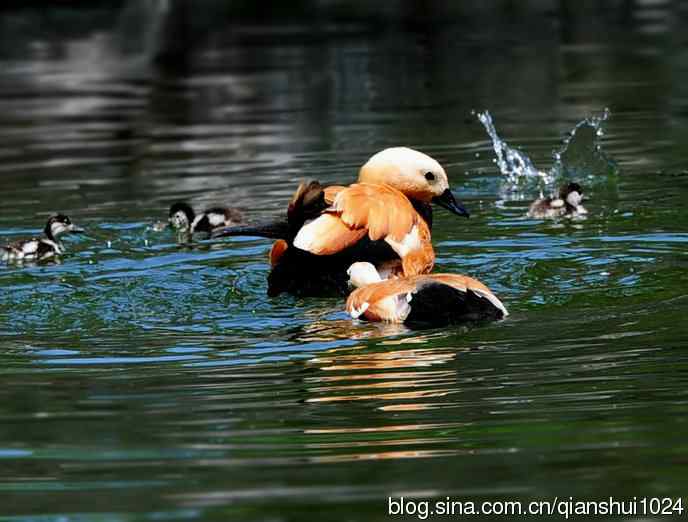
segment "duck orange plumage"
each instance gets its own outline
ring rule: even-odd
[[[388,185],[378,185],[366,183],[357,183],[337,191],[330,207],[319,217],[301,228],[293,241],[294,247],[318,255],[332,255],[351,246],[367,235],[371,241],[384,240],[400,258],[404,275],[413,275],[430,271],[434,263],[434,253],[431,243],[430,228],[403,193]]]
[[[428,326],[441,326],[447,324],[500,319],[508,315],[506,308],[487,286],[475,279],[467,276],[455,274],[427,274],[383,280],[373,265],[365,262],[356,262],[348,270],[351,284],[358,288],[351,293],[346,302],[346,309],[352,318],[364,318],[370,321],[376,321]]]
[[[437,203],[459,215],[468,216],[467,212],[454,198],[450,190],[446,173],[436,160],[413,149],[399,147],[384,150],[372,156],[360,169],[357,184],[321,188],[317,182],[303,183],[297,190],[287,210],[287,221],[253,227],[228,228],[216,235],[256,235],[276,238],[283,241],[274,246],[270,256],[273,269],[269,277],[269,293],[274,295],[284,291],[304,295],[317,295],[348,292],[346,270],[355,261],[368,261],[378,264],[396,260],[398,264],[396,271],[406,276],[428,273],[434,265],[434,253],[431,242],[432,203]]]

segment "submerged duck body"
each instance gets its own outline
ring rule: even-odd
[[[561,187],[558,197],[553,197],[541,198],[533,202],[530,207],[527,215],[532,218],[541,219],[553,219],[565,217],[574,217],[587,214],[587,210],[582,205],[583,195],[583,191],[581,187],[578,183],[572,182]]]
[[[353,319],[361,318],[375,322],[403,323],[410,326],[421,327],[433,327],[481,321],[498,320],[508,316],[508,311],[501,301],[481,282],[467,276],[452,274],[427,274],[383,280],[374,266],[370,263],[360,262],[352,265],[349,270],[350,282],[356,288],[347,299],[346,310]]]
[[[242,221],[242,215],[238,210],[224,207],[211,207],[198,215],[188,203],[179,201],[173,204],[170,208],[168,221],[171,227],[182,233],[204,233],[209,234],[214,231],[229,226],[236,225]]]
[[[70,233],[84,233],[83,229],[76,226],[71,222],[70,218],[61,214],[57,214],[49,219],[44,229],[44,237],[37,237],[25,240],[19,240],[4,246],[0,247],[0,260],[7,262],[29,260],[33,261],[38,260],[46,260],[65,253],[64,247],[59,239],[62,235]]]
[[[283,292],[304,296],[333,295],[348,295],[347,269],[356,261],[367,261],[379,266],[384,264],[396,273],[409,276],[429,272],[434,264],[434,252],[431,241],[432,203],[437,203],[459,215],[468,216],[466,210],[457,202],[449,189],[446,173],[437,161],[418,151],[398,146],[373,155],[359,171],[358,182],[348,186],[321,187],[318,182],[302,183],[288,207],[286,221],[250,227],[231,228],[218,233],[216,237],[235,235],[256,235],[278,239],[270,253],[272,269],[268,279],[268,295],[276,295]]]

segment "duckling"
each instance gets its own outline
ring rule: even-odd
[[[192,234],[198,232],[209,234],[213,231],[217,229],[238,224],[242,221],[242,214],[237,210],[232,208],[218,207],[214,207],[206,210],[202,213],[197,215],[191,206],[185,202],[180,201],[175,203],[170,207],[169,214],[169,223],[171,227],[182,233],[187,233]]]
[[[581,203],[583,199],[583,191],[581,187],[578,183],[572,182],[561,187],[558,198],[551,197],[541,198],[533,202],[530,207],[527,215],[532,218],[543,219],[547,219],[563,217],[572,217],[587,214],[587,210],[583,207]]]
[[[350,284],[356,288],[347,299],[346,308],[350,316],[355,319],[362,317],[369,321],[399,323],[419,327],[435,327],[470,322],[501,319],[509,315],[503,303],[483,284],[477,280],[466,276],[454,274],[427,274],[383,280],[373,264],[366,262],[358,262],[351,265],[347,272],[350,278]]]
[[[45,260],[64,253],[64,247],[59,239],[62,235],[70,233],[75,234],[84,233],[83,229],[76,226],[71,222],[70,218],[62,214],[58,214],[49,218],[44,229],[44,233],[45,237],[33,238],[26,240],[20,240],[9,244],[0,248],[0,260],[5,261],[38,260]]]
[[[316,181],[300,184],[288,207],[285,220],[261,225],[230,228],[214,233],[214,237],[251,235],[282,240],[271,253],[272,269],[268,278],[268,294],[273,296],[283,292],[304,296],[348,295],[346,270],[355,261],[368,261],[377,264],[392,260],[398,261],[401,274],[408,276],[427,273],[433,268],[435,256],[431,241],[432,211],[431,203],[437,204],[460,216],[468,217],[468,212],[455,198],[449,187],[447,175],[440,163],[424,153],[405,147],[393,147],[374,154],[359,170],[357,184],[323,187]]]

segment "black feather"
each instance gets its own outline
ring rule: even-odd
[[[195,213],[192,207],[188,203],[181,201],[179,201],[170,206],[169,215],[171,218],[176,212],[180,211],[184,213],[187,217],[189,223],[193,222],[195,217]]]
[[[442,283],[432,282],[424,285],[412,295],[411,311],[404,323],[408,325],[417,328],[439,327],[447,325],[495,320],[503,318],[503,311],[496,307],[487,299],[470,290],[464,292]]]

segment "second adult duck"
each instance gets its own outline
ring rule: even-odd
[[[397,147],[384,150],[372,156],[360,169],[357,183],[347,186],[321,187],[318,182],[301,183],[288,207],[286,220],[259,225],[227,228],[214,234],[215,237],[251,235],[278,239],[273,246],[270,257],[272,269],[268,279],[268,295],[275,295],[284,292],[305,296],[330,295],[334,294],[345,295],[349,293],[347,269],[356,261],[370,261],[382,272],[411,276],[431,272],[435,257],[431,242],[432,211],[431,203],[439,204],[457,215],[468,217],[468,212],[454,197],[449,187],[447,176],[441,165],[430,156],[409,148]]]

